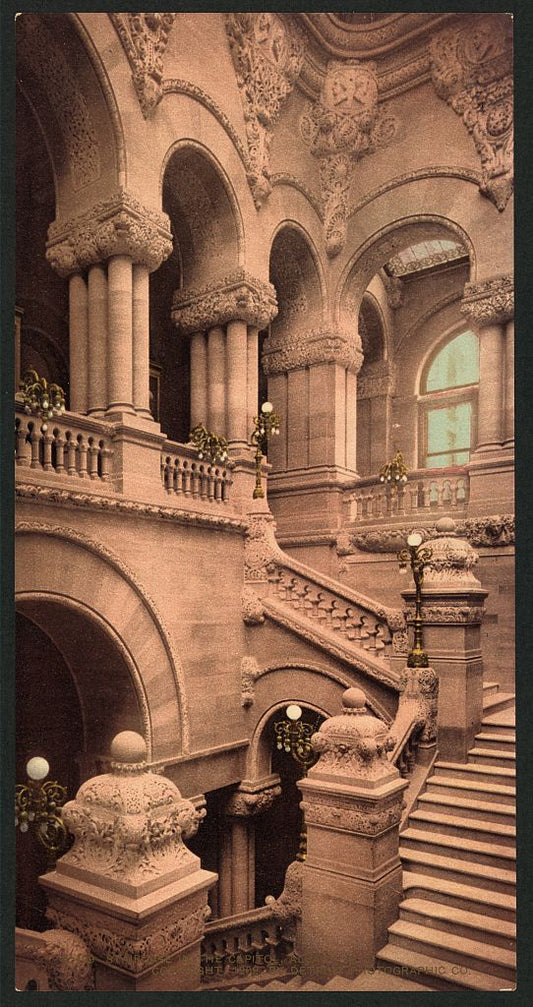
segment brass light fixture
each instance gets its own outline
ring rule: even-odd
[[[42,430],[45,434],[48,428],[46,420],[62,414],[65,410],[65,394],[61,386],[56,383],[48,383],[47,379],[39,376],[35,370],[30,368],[26,373],[21,384],[23,399],[24,409],[27,414],[34,414],[42,420]]]
[[[203,424],[199,423],[194,427],[189,436],[190,440],[197,451],[199,459],[205,459],[211,463],[218,463],[224,464],[228,459],[228,442],[226,438],[218,435],[207,429]]]
[[[403,548],[398,554],[400,572],[406,572],[408,562],[410,565],[415,585],[415,614],[413,622],[414,628],[414,635],[413,646],[408,656],[407,666],[411,668],[428,667],[429,662],[428,655],[423,648],[423,625],[421,593],[425,566],[432,557],[432,550],[428,547],[423,545],[423,535],[417,531],[412,531],[407,539],[407,548]]]
[[[24,834],[33,826],[39,841],[45,848],[48,860],[48,870],[53,868],[58,857],[68,847],[68,833],[61,817],[60,812],[66,800],[67,788],[52,780],[40,781],[45,780],[50,770],[47,760],[39,756],[30,759],[25,767],[30,783],[16,785],[15,804],[15,825]]]
[[[303,776],[306,776],[308,771],[317,759],[317,755],[311,745],[311,738],[318,727],[318,719],[314,726],[301,720],[302,710],[299,705],[292,703],[287,706],[285,711],[286,717],[274,723],[274,729],[277,749],[291,755],[294,760],[303,768]],[[304,861],[307,856],[307,834],[304,826],[300,834],[299,848],[295,858],[300,861]]]
[[[401,450],[397,449],[393,458],[381,468],[379,478],[381,483],[385,483],[392,489],[396,489],[407,482],[408,470],[403,457]]]
[[[262,404],[260,415],[254,417],[254,428],[251,434],[251,442],[256,446],[255,459],[255,466],[256,482],[253,493],[253,499],[264,498],[264,493],[261,481],[261,465],[263,456],[266,456],[268,448],[268,439],[272,434],[279,435],[280,431],[280,417],[274,412],[272,403],[267,401]]]

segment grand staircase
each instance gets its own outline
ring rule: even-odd
[[[389,928],[389,942],[377,955],[376,967],[386,973],[401,969],[401,976],[435,990],[511,990],[515,983],[515,726],[514,695],[499,692],[499,685],[490,683],[484,687],[484,717],[466,764],[438,761],[400,837],[400,852],[403,868],[403,899],[398,920]]]

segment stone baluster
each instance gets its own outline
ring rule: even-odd
[[[458,537],[455,522],[450,518],[441,518],[436,526],[436,537],[428,541],[432,556],[425,567],[422,594],[422,615],[424,622],[424,647],[439,678],[438,745],[441,757],[448,760],[465,762],[482,719],[483,664],[481,649],[481,625],[484,613],[484,601],[487,595],[473,571],[478,561],[477,554],[467,541]],[[401,592],[408,605],[408,623],[413,615],[414,590]]]
[[[199,860],[183,842],[195,833],[202,815],[190,801],[183,799],[173,782],[147,770],[145,741],[135,732],[122,732],[112,741],[110,773],[89,779],[79,790],[75,800],[65,804],[62,814],[66,825],[75,837],[73,847],[57,862],[55,870],[39,878],[48,898],[48,918],[57,926],[77,934],[87,945],[95,963],[95,990],[151,991],[193,991],[200,986],[200,947],[208,914],[207,891],[215,883],[217,875],[202,869]]]
[[[306,777],[298,782],[303,798],[302,805],[307,833],[307,858],[301,870],[302,894],[301,945],[305,977],[322,983],[337,975],[352,978],[374,965],[376,953],[387,941],[387,928],[396,920],[401,896],[401,867],[398,849],[403,793],[407,785],[386,755],[395,745],[387,733],[386,725],[368,711],[364,692],[352,687],[344,693],[342,714],[325,720],[310,742],[320,757]]]
[[[256,782],[243,781],[227,803],[225,812],[229,822],[229,829],[225,829],[221,852],[219,895],[218,905],[221,918],[255,908],[255,816],[269,809],[274,801],[281,793],[278,776],[274,775]]]

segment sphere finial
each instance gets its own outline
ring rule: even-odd
[[[147,749],[146,742],[142,736],[136,732],[130,731],[124,731],[119,733],[113,738],[110,748],[111,757],[116,763],[134,764],[138,764],[146,761]]]

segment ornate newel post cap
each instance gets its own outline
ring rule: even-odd
[[[352,687],[345,691],[342,698],[343,710],[340,715],[326,719],[311,739],[312,748],[321,756],[309,773],[309,777],[331,782],[352,783],[368,787],[382,784],[397,777],[399,773],[386,756],[394,747],[394,739],[389,736],[387,725],[368,710],[365,693],[359,688]]]
[[[141,735],[131,731],[124,731],[115,736],[110,747],[111,760],[110,772],[90,779],[81,786],[75,799],[63,807],[63,820],[75,839],[73,846],[57,863],[56,874],[74,877],[88,884],[136,899],[175,882],[200,869],[200,860],[186,848],[183,840],[193,836],[205,812],[196,810],[191,802],[183,798],[173,781],[149,771],[146,764],[147,746]]]
[[[478,555],[466,539],[459,537],[455,521],[449,517],[442,517],[436,525],[436,534],[428,544],[431,550],[431,556],[424,568],[424,589],[449,582],[452,586],[480,589],[481,585],[473,571],[478,562]]]

